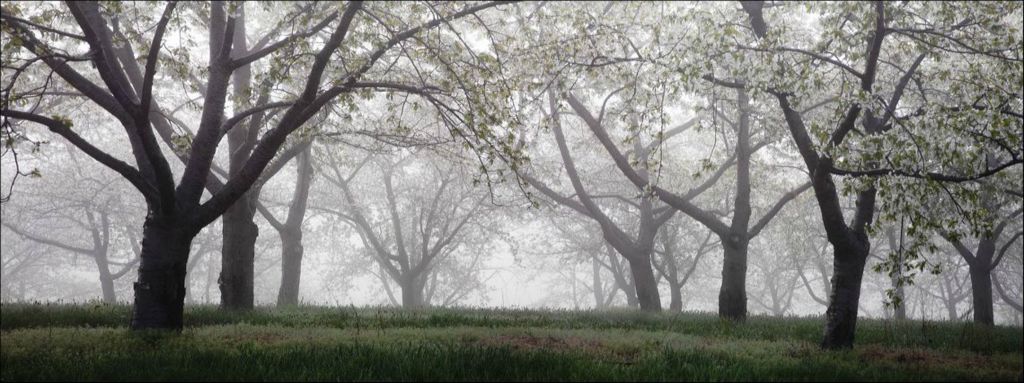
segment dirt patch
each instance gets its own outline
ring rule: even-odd
[[[917,349],[893,349],[881,347],[866,347],[860,350],[859,357],[862,362],[873,362],[886,361],[898,364],[906,364],[917,365],[925,367],[936,367],[945,366],[949,367],[974,368],[989,366],[985,358],[980,356],[964,355],[951,355],[932,351]]]
[[[478,340],[478,344],[489,347],[501,347],[506,346],[518,351],[525,351],[542,350],[560,352],[578,351],[586,353],[600,353],[604,348],[602,344],[595,340],[571,336],[565,337],[524,335],[501,335],[497,336],[483,338]]]

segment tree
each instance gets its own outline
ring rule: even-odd
[[[35,177],[28,183],[30,194],[5,203],[3,226],[15,235],[30,241],[76,257],[83,256],[93,261],[101,289],[103,302],[117,303],[115,282],[130,273],[139,260],[136,246],[138,232],[131,228],[132,222],[127,213],[134,208],[133,201],[123,199],[116,181],[107,174],[96,174],[96,167],[81,163],[71,148],[58,147],[52,148],[46,147],[43,151],[50,156],[38,164],[46,168],[47,177]],[[76,184],[75,188],[63,188],[69,184]]]
[[[594,309],[602,309],[613,306],[621,290],[627,306],[635,308],[639,307],[635,289],[627,264],[621,260],[616,250],[605,241],[599,225],[590,220],[581,220],[570,208],[557,209],[546,209],[537,211],[536,215],[541,218],[546,218],[546,226],[554,229],[541,232],[542,237],[528,242],[530,257],[537,260],[533,267],[539,270],[558,269],[559,277],[551,283],[562,285],[568,279],[572,287],[583,285],[594,297]],[[590,262],[590,278],[575,277],[576,266]],[[564,291],[560,288],[551,295],[560,296]],[[572,265],[569,270],[561,270],[564,265]],[[581,294],[570,294],[575,297]]]
[[[669,287],[670,295],[670,311],[678,312],[682,311],[684,306],[682,290],[690,280],[699,265],[702,258],[710,252],[716,244],[711,241],[713,233],[709,231],[703,236],[691,227],[684,228],[677,218],[676,222],[671,221],[661,228],[660,238],[661,250],[656,249],[655,253],[660,256],[660,263],[657,257],[652,262],[660,277],[666,281]],[[686,246],[692,244],[697,246]]]
[[[82,33],[67,32],[26,20],[17,4],[4,4],[4,46],[22,49],[19,66],[5,56],[4,67],[25,69],[33,65],[45,65],[73,89],[120,122],[129,139],[136,166],[131,165],[94,146],[72,129],[73,121],[65,116],[46,116],[24,106],[30,98],[49,98],[45,84],[41,93],[29,91],[38,85],[18,82],[18,76],[4,76],[8,81],[2,107],[3,125],[28,121],[44,126],[129,181],[146,200],[148,211],[143,229],[142,253],[131,324],[132,329],[156,328],[181,329],[185,274],[191,241],[199,231],[224,213],[251,188],[289,137],[332,100],[361,89],[396,88],[424,92],[416,87],[365,79],[376,74],[374,65],[400,44],[425,31],[502,3],[482,3],[440,13],[433,20],[405,22],[397,33],[382,32],[368,25],[352,28],[367,23],[355,17],[364,9],[361,2],[346,3],[342,12],[311,16],[308,20],[320,19],[311,34],[335,24],[319,48],[310,52],[312,61],[290,54],[291,62],[309,67],[303,72],[304,84],[298,87],[298,96],[268,102],[234,114],[226,119],[228,88],[233,73],[245,65],[301,47],[310,41],[297,33],[244,56],[232,57],[235,30],[238,22],[237,4],[213,3],[209,10],[208,36],[209,56],[203,101],[196,134],[185,142],[187,161],[183,174],[177,182],[154,134],[154,126],[167,124],[154,91],[165,33],[171,21],[177,19],[176,27],[193,32],[197,27],[175,16],[178,3],[170,2],[163,9],[148,44],[143,72],[116,53],[132,43],[116,40],[109,19],[127,19],[123,6],[102,7],[96,2],[71,2],[66,5]],[[275,109],[284,110],[260,137],[246,163],[204,202],[201,198],[211,176],[211,168],[220,140],[236,125],[254,114]],[[65,54],[53,39],[74,46],[89,45],[88,55]],[[350,49],[366,41],[366,35],[375,37],[368,52]],[[91,69],[102,82],[101,86],[82,71]],[[285,72],[270,70],[269,78],[279,78]],[[341,61],[331,60],[344,44]],[[344,62],[345,67],[328,69],[332,62]],[[176,67],[165,62],[163,69]]]
[[[1014,222],[1019,223],[1023,209],[1019,208],[1005,215],[997,221],[992,230],[984,232],[977,240],[977,244],[974,250],[965,245],[963,240],[954,234],[946,232],[943,236],[954,248],[967,264],[970,277],[974,311],[974,321],[979,324],[994,325],[992,272],[999,266],[1014,243],[1021,238],[1024,232],[1018,230],[1000,243],[1008,227],[1012,227]],[[989,219],[995,220],[995,213],[1000,210],[993,206],[994,198],[989,194],[986,199],[989,205]]]
[[[606,150],[616,166],[641,193],[642,198],[658,199],[663,203],[691,217],[715,233],[723,249],[722,285],[719,294],[719,312],[722,317],[745,319],[747,308],[746,278],[747,272],[747,250],[749,243],[785,204],[810,185],[796,186],[768,208],[759,221],[752,221],[754,210],[751,199],[751,159],[759,149],[770,143],[770,134],[758,140],[758,105],[753,105],[746,89],[734,89],[735,99],[728,99],[716,94],[708,94],[706,105],[699,105],[686,91],[695,89],[679,79],[675,65],[693,48],[672,33],[685,31],[682,22],[692,10],[687,5],[656,7],[634,4],[623,5],[620,11],[631,16],[625,20],[603,17],[616,5],[610,4],[602,9],[582,10],[570,6],[550,12],[549,19],[540,19],[535,43],[525,49],[539,51],[530,56],[554,78],[541,85],[555,93],[555,104],[567,102],[574,116],[582,120]],[[727,123],[715,126],[731,144],[729,156],[714,164],[712,176],[688,190],[673,193],[657,184],[665,167],[658,162],[670,139],[702,124],[707,125],[721,120]],[[734,164],[736,183],[731,217],[716,217],[709,208],[700,208],[694,199],[718,181]],[[694,107],[704,113],[686,119],[676,126],[666,126],[670,117],[682,117],[672,109]],[[634,146],[630,151],[619,149],[614,137]],[[638,145],[640,135],[653,135],[648,144]],[[643,241],[638,241],[637,248],[644,248]],[[538,50],[534,45],[553,48]],[[681,105],[676,100],[691,101]],[[647,179],[652,172],[654,180]]]
[[[740,93],[738,102],[740,113],[737,129],[738,138],[734,155],[736,159],[737,189],[731,223],[727,225],[708,211],[700,208],[690,202],[693,193],[677,194],[652,184],[648,176],[636,170],[611,139],[600,120],[593,115],[575,96],[568,94],[567,99],[574,110],[585,122],[614,160],[617,167],[641,190],[647,190],[665,203],[685,213],[718,235],[724,250],[723,282],[719,297],[719,315],[733,319],[743,319],[746,315],[746,285],[747,251],[751,239],[757,236],[778,212],[791,200],[808,188],[810,184],[804,184],[785,194],[751,227],[750,220],[752,213],[750,197],[750,159],[754,149],[750,143],[749,102],[746,94]]]
[[[581,177],[570,152],[561,125],[560,114],[554,92],[549,92],[549,121],[566,173],[575,192],[575,198],[563,196],[531,175],[519,174],[529,184],[556,202],[596,221],[600,227],[605,241],[628,261],[632,275],[632,281],[641,311],[661,311],[661,300],[651,262],[655,238],[659,228],[674,215],[675,210],[664,207],[655,207],[653,198],[643,196],[638,203],[624,199],[627,204],[635,208],[639,214],[638,226],[634,235],[629,234],[613,221],[605,210],[595,202],[595,198],[582,182]]]
[[[480,237],[481,222],[488,213],[485,204],[487,195],[460,181],[458,166],[433,165],[415,160],[422,155],[415,152],[406,155],[396,161],[386,157],[377,158],[380,181],[384,188],[383,199],[374,197],[372,193],[358,194],[353,186],[361,166],[348,175],[342,173],[337,160],[330,161],[328,171],[324,179],[340,188],[345,208],[330,212],[343,219],[358,231],[365,247],[386,275],[401,287],[401,306],[408,308],[418,308],[430,305],[443,269],[451,274],[475,272],[484,251],[474,246],[475,237]],[[445,305],[454,303],[476,288],[462,276],[450,275],[456,277],[449,280],[449,292],[440,298],[440,304]],[[467,271],[457,269],[467,263]]]
[[[261,205],[257,206],[270,224],[280,235],[282,247],[281,252],[281,265],[282,273],[277,302],[277,306],[293,306],[299,304],[299,296],[303,253],[302,236],[302,225],[306,212],[310,188],[313,182],[313,167],[311,157],[311,143],[305,143],[303,149],[296,159],[297,175],[293,194],[286,218],[283,222],[276,219],[271,212]]]
[[[956,104],[951,107],[932,100],[921,89],[908,91],[911,81],[924,81],[932,68],[921,64],[929,57],[951,56],[954,61],[965,56],[986,61],[988,72],[966,71],[957,74],[965,81],[977,80],[989,85],[999,74],[1020,78],[1019,66],[1004,54],[1020,56],[1020,44],[1002,45],[1006,38],[1019,40],[1019,35],[1002,33],[1015,27],[1005,24],[1003,4],[987,4],[974,10],[985,23],[957,22],[955,13],[943,12],[944,4],[934,9],[927,5],[891,5],[879,2],[868,6],[854,6],[839,11],[818,9],[824,25],[839,26],[855,18],[861,21],[856,40],[823,38],[824,42],[809,50],[788,45],[783,33],[767,22],[762,1],[742,4],[759,45],[739,47],[750,52],[762,52],[771,76],[758,82],[731,82],[707,73],[708,77],[730,87],[762,89],[777,100],[788,130],[808,169],[826,233],[833,247],[834,269],[823,347],[828,349],[849,348],[853,345],[863,271],[870,248],[870,234],[881,189],[883,216],[891,217],[900,200],[889,195],[907,196],[906,189],[889,189],[885,178],[870,178],[851,188],[857,202],[852,219],[847,224],[833,175],[861,177],[899,176],[921,181],[935,191],[939,182],[970,182],[991,176],[1021,163],[1019,150],[995,137],[971,135],[973,127],[1010,127],[1021,123],[1020,114],[1005,104],[974,103],[973,108],[968,100],[1004,98],[1013,94],[967,87],[936,81],[931,83]],[[793,100],[807,99],[811,90],[820,89],[827,81],[818,65],[833,68],[841,74],[840,84],[828,84],[831,89],[847,89],[839,110],[816,118],[800,112]],[[971,142],[1003,152],[1007,160],[994,166],[983,159],[980,171],[976,155],[957,156],[960,152],[923,149],[942,146],[936,138],[949,135],[959,142]],[[916,132],[937,120],[958,122],[954,125],[945,125],[926,140]],[[980,34],[975,45],[965,45],[962,39]],[[862,70],[845,62],[863,58]],[[973,112],[976,108],[997,110],[982,116]],[[822,31],[841,37],[847,33],[840,29],[833,32],[826,28]],[[929,22],[926,28],[916,24],[924,14]],[[886,65],[895,72],[888,75],[882,63],[896,61]],[[983,27],[999,23],[999,31]],[[916,109],[922,112],[903,114],[899,111]],[[901,47],[911,50],[910,58]],[[900,106],[905,94],[909,100]]]

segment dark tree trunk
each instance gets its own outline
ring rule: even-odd
[[[192,240],[195,233],[174,220],[167,218],[147,218],[143,231],[142,248],[138,279],[134,286],[135,294],[132,317],[130,326],[133,330],[146,329],[158,329],[181,330],[185,291],[186,264]]]
[[[255,188],[245,193],[222,215],[222,268],[219,281],[221,293],[221,307],[226,309],[245,310],[253,308],[254,302],[254,268],[255,244],[260,231],[254,221],[256,211],[255,204],[259,195],[259,189]],[[255,145],[255,127],[245,124],[240,124],[227,133],[229,156],[229,174],[231,178],[236,177],[248,161]],[[233,100],[236,110],[242,110],[251,106],[251,68],[247,64],[233,73]],[[234,54],[238,55],[247,51],[246,32],[246,17],[241,9],[232,37]]]
[[[986,263],[976,266],[969,267],[972,291],[974,314],[974,322],[979,324],[990,325],[994,325],[994,316],[993,297],[991,273]]]
[[[247,310],[253,308],[254,302],[254,262],[255,244],[259,231],[257,225],[253,221],[255,211],[247,193],[226,211],[222,218],[223,229],[222,266],[219,282],[221,294],[221,307],[227,309],[236,309]]]
[[[291,231],[287,230],[280,232],[282,244],[282,278],[277,301],[278,306],[293,306],[298,304],[301,275],[301,267],[303,255],[302,234],[301,230]]]
[[[747,247],[745,242],[732,238],[722,238],[723,256],[722,284],[719,295],[719,316],[727,319],[740,320],[745,319],[747,312],[746,279],[747,265]]]
[[[646,254],[633,256],[628,259],[632,273],[634,285],[636,292],[636,298],[640,308],[642,311],[657,312],[662,310],[657,281],[653,272],[649,253]]]
[[[828,349],[837,349],[852,348],[854,341],[862,279],[867,257],[867,251],[866,246],[849,245],[845,246],[836,246],[834,252],[835,261],[831,287],[831,294],[828,308],[826,312],[826,325],[822,347]]]

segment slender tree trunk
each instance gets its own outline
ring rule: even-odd
[[[93,255],[99,272],[99,276],[104,302],[109,304],[113,304],[117,302],[114,286],[114,280],[109,270],[109,265],[106,253],[99,251]]]
[[[680,283],[678,266],[673,258],[673,248],[671,240],[664,243],[666,251],[664,259],[664,270],[666,273],[665,278],[669,285],[670,293],[670,303],[669,310],[673,312],[681,312],[683,307],[681,291],[684,284]]]
[[[593,293],[595,301],[595,309],[604,309],[604,295],[602,283],[600,275],[600,266],[596,258],[592,258],[592,277]]]
[[[174,219],[165,217],[151,217],[146,220],[143,231],[142,249],[138,280],[134,285],[135,293],[132,317],[130,326],[133,330],[146,329],[158,329],[181,330],[185,291],[186,265],[191,243],[196,233],[183,226]]]
[[[826,325],[822,347],[828,349],[852,348],[854,340],[863,273],[866,262],[867,254],[866,246],[848,245],[835,247],[833,274],[829,304],[826,314]]]
[[[302,260],[304,251],[302,243],[302,227],[313,171],[310,156],[310,146],[308,146],[298,156],[297,163],[298,167],[296,185],[291,206],[287,218],[283,224],[274,224],[280,234],[282,245],[282,279],[278,296],[278,306],[297,305],[299,301],[299,296]]]
[[[659,291],[656,279],[653,272],[649,253],[639,254],[628,258],[636,292],[637,301],[642,311],[657,312],[662,310]]]
[[[287,230],[280,233],[282,244],[282,278],[277,301],[277,306],[293,306],[298,304],[299,300],[299,295],[301,275],[301,267],[304,249],[302,243],[302,234],[301,230]]]
[[[722,283],[719,295],[719,316],[727,319],[742,320],[746,318],[747,310],[746,282],[747,262],[747,246],[745,241],[727,238],[722,238],[724,261],[722,273]]]
[[[974,322],[983,325],[994,325],[994,319],[993,295],[991,273],[987,264],[969,267],[974,311]]]
[[[247,193],[226,211],[222,218],[223,235],[222,256],[222,266],[219,282],[221,294],[221,307],[227,309],[236,309],[247,310],[253,308],[254,302],[254,267],[255,245],[258,234],[258,227],[253,221],[255,211]]]
[[[892,286],[894,290],[894,294],[899,302],[899,304],[895,306],[893,312],[895,320],[900,321],[905,321],[907,318],[907,313],[906,306],[908,303],[906,299],[904,287],[897,281],[897,278],[891,278]]]
[[[902,238],[902,231],[900,235],[900,240],[897,240],[897,236],[893,226],[889,226],[886,230],[890,252],[897,252],[896,268],[890,276],[891,287],[893,291],[894,299],[893,315],[895,320],[900,321],[907,320],[906,309],[905,293],[903,285],[899,282],[899,278],[902,274],[903,259]]]

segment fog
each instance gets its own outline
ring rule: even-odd
[[[1021,3],[960,4],[973,22],[963,22],[947,3],[886,4],[886,33],[875,33],[873,4],[770,4],[755,9],[731,3],[365,3],[247,3],[235,5],[134,3],[72,10],[59,3],[12,2],[4,4],[0,301],[5,302],[117,303],[135,306],[140,323],[164,323],[138,308],[205,304],[237,309],[288,305],[517,308],[707,312],[738,320],[748,316],[823,316],[830,305],[862,318],[992,322],[1021,327],[1023,275]]]

